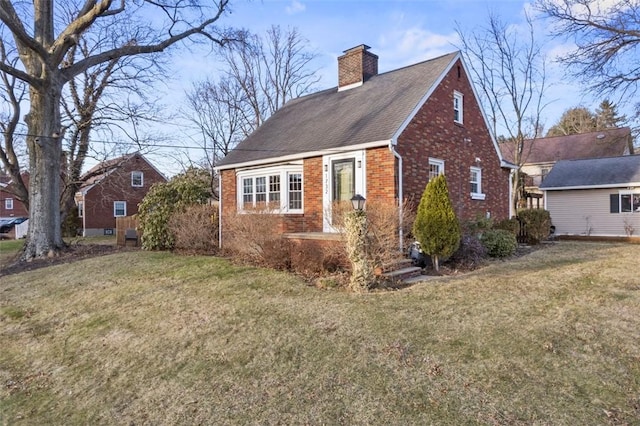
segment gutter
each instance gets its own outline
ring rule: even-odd
[[[222,175],[220,171],[218,173],[218,234],[219,232],[218,239],[218,248],[222,250]]]
[[[404,239],[403,224],[403,209],[404,205],[403,194],[403,160],[401,155],[395,150],[394,145],[394,138],[389,143],[389,148],[394,157],[398,159],[398,199],[399,229],[398,233],[399,241],[399,248],[401,252],[404,252],[404,248],[403,243]]]

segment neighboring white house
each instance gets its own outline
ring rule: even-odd
[[[629,127],[621,127],[585,133],[525,140],[521,156],[523,163],[521,169],[524,179],[524,191],[523,198],[526,199],[529,207],[538,208],[543,207],[542,192],[539,188],[558,160],[573,160],[625,156],[633,153],[633,141]],[[514,162],[514,157],[513,153],[514,145],[510,143],[502,143],[500,147],[506,160]]]
[[[573,235],[617,237],[640,236],[640,155],[580,160],[566,160],[557,162],[540,186],[545,194],[545,207],[550,213],[552,222],[556,229],[556,235]]]

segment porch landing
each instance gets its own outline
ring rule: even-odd
[[[343,239],[343,235],[339,233],[315,232],[299,232],[297,233],[287,233],[283,234],[283,237],[288,239],[305,240],[311,240],[334,241],[340,241]]]

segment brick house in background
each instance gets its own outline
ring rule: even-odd
[[[19,217],[29,217],[29,212],[25,205],[20,201],[19,201],[11,190],[12,180],[10,176],[0,175],[0,219],[7,219]],[[28,174],[24,173],[22,177],[27,187],[29,182],[28,178]]]
[[[138,212],[138,206],[153,184],[159,182],[166,182],[167,180],[148,160],[139,153],[134,153],[100,163],[92,168],[81,177],[83,183],[75,198],[82,229],[82,236],[115,235],[116,217],[132,216]]]
[[[318,238],[337,231],[332,224],[334,202],[348,200],[356,193],[371,201],[398,205],[398,200],[413,200],[417,204],[430,177],[445,173],[456,215],[462,220],[488,215],[498,219],[510,217],[510,174],[512,165],[504,161],[489,128],[461,55],[457,52],[378,75],[378,59],[365,44],[345,51],[338,59],[339,86],[292,100],[275,113],[219,163],[220,185],[221,243],[224,244],[224,217],[267,204],[276,205],[283,233],[294,233],[295,238]]]

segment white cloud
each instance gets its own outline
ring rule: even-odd
[[[306,7],[303,3],[298,0],[292,0],[291,4],[286,7],[285,10],[288,15],[293,15],[305,11]]]
[[[430,59],[456,50],[455,46],[459,40],[458,35],[454,32],[447,34],[439,34],[424,29],[420,27],[415,26],[401,30],[395,30],[382,34],[379,38],[379,56],[381,61],[387,64],[389,69],[392,69]]]

